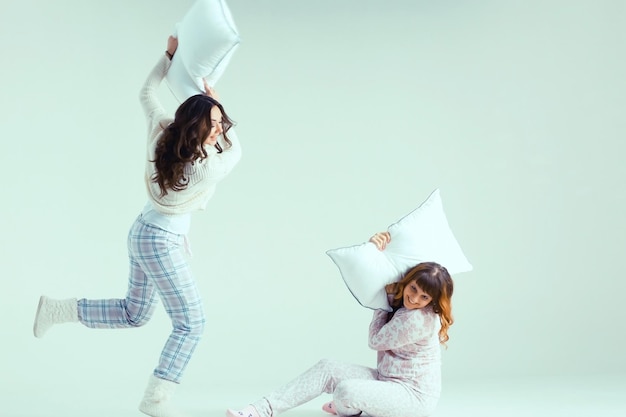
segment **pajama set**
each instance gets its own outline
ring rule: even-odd
[[[84,299],[78,300],[78,318],[81,323],[92,328],[127,328],[140,326],[149,321],[160,298],[172,322],[173,329],[162,351],[159,362],[154,371],[155,377],[179,383],[188,362],[203,333],[205,321],[202,303],[193,275],[187,261],[190,251],[187,238],[192,212],[205,209],[208,201],[214,193],[216,184],[230,172],[241,157],[241,150],[234,128],[227,132],[233,145],[220,153],[212,146],[205,146],[209,158],[185,166],[185,175],[189,181],[186,189],[178,191],[169,190],[165,196],[160,196],[159,185],[151,180],[156,168],[153,163],[155,146],[163,131],[173,120],[167,116],[155,93],[170,67],[170,60],[163,56],[150,73],[144,84],[140,94],[140,100],[148,122],[148,153],[144,180],[147,187],[149,199],[142,212],[131,227],[128,236],[128,249],[130,268],[127,293],[124,299],[92,300]]]
[[[338,416],[354,416],[363,412],[372,417],[424,417],[431,414],[439,399],[441,388],[441,356],[438,332],[440,328],[439,316],[429,306],[422,309],[408,310],[401,307],[387,323],[387,311],[375,310],[369,331],[369,346],[377,351],[378,365],[376,369],[329,360],[322,360],[294,380],[253,404],[262,417],[272,417],[306,402],[324,393],[332,393]]]

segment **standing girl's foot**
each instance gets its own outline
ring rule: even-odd
[[[33,329],[34,336],[40,338],[47,332],[47,330],[55,324],[78,321],[78,310],[77,299],[73,298],[72,299],[58,300],[52,299],[45,296],[41,296],[39,302],[34,322]]]
[[[171,399],[173,392],[178,384],[171,381],[165,380],[152,375],[150,375],[148,384],[144,394],[144,396],[139,406],[139,410],[143,413],[152,417],[185,417],[183,413],[173,406]]]

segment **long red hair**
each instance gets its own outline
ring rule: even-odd
[[[453,281],[446,268],[435,262],[424,262],[415,266],[406,273],[401,280],[390,286],[393,297],[391,305],[394,311],[403,306],[403,294],[405,286],[414,281],[425,292],[433,298],[429,306],[432,306],[434,312],[438,314],[440,318],[441,326],[439,333],[439,340],[441,344],[445,345],[449,338],[447,331],[454,321],[452,313],[451,299],[453,292]]]

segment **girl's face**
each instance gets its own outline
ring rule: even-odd
[[[427,306],[432,300],[432,297],[425,292],[418,286],[416,281],[412,281],[406,285],[403,291],[403,303],[405,308],[410,310],[415,309],[420,309]]]
[[[223,132],[222,114],[218,106],[213,106],[210,112],[210,116],[212,127],[210,132],[203,144],[212,146],[216,144],[218,136],[222,134]]]

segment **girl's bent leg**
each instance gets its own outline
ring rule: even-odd
[[[102,299],[98,300],[82,299],[78,301],[78,317],[81,323],[88,327],[95,328],[125,328],[142,326],[150,320],[155,309],[157,300],[154,285],[148,278],[133,255],[129,250],[130,267],[127,293],[125,299]]]
[[[204,330],[205,319],[201,299],[193,276],[187,261],[184,248],[184,236],[176,235],[155,227],[138,222],[142,225],[135,232],[131,231],[130,247],[134,257],[149,281],[148,287],[153,286],[156,290],[172,322],[173,329],[163,349],[157,366],[153,372],[156,377],[177,383],[179,382]]]
[[[372,417],[426,417],[432,412],[436,404],[436,399],[425,400],[419,398],[416,392],[400,383],[385,381],[377,381],[353,379],[343,381],[337,385],[333,398],[336,410],[339,416],[354,416],[363,412]]]
[[[188,363],[203,334],[205,323],[205,318],[201,298],[191,271],[185,261],[185,265],[174,263],[176,272],[175,276],[166,276],[155,279],[156,286],[167,313],[171,319],[173,328],[171,333],[163,348],[159,362],[154,374],[158,377],[175,382],[179,382]]]
[[[262,417],[272,417],[311,400],[324,393],[333,393],[338,385],[343,381],[351,379],[377,380],[377,370],[370,368],[326,359],[321,361],[290,382],[256,402],[252,404]]]

